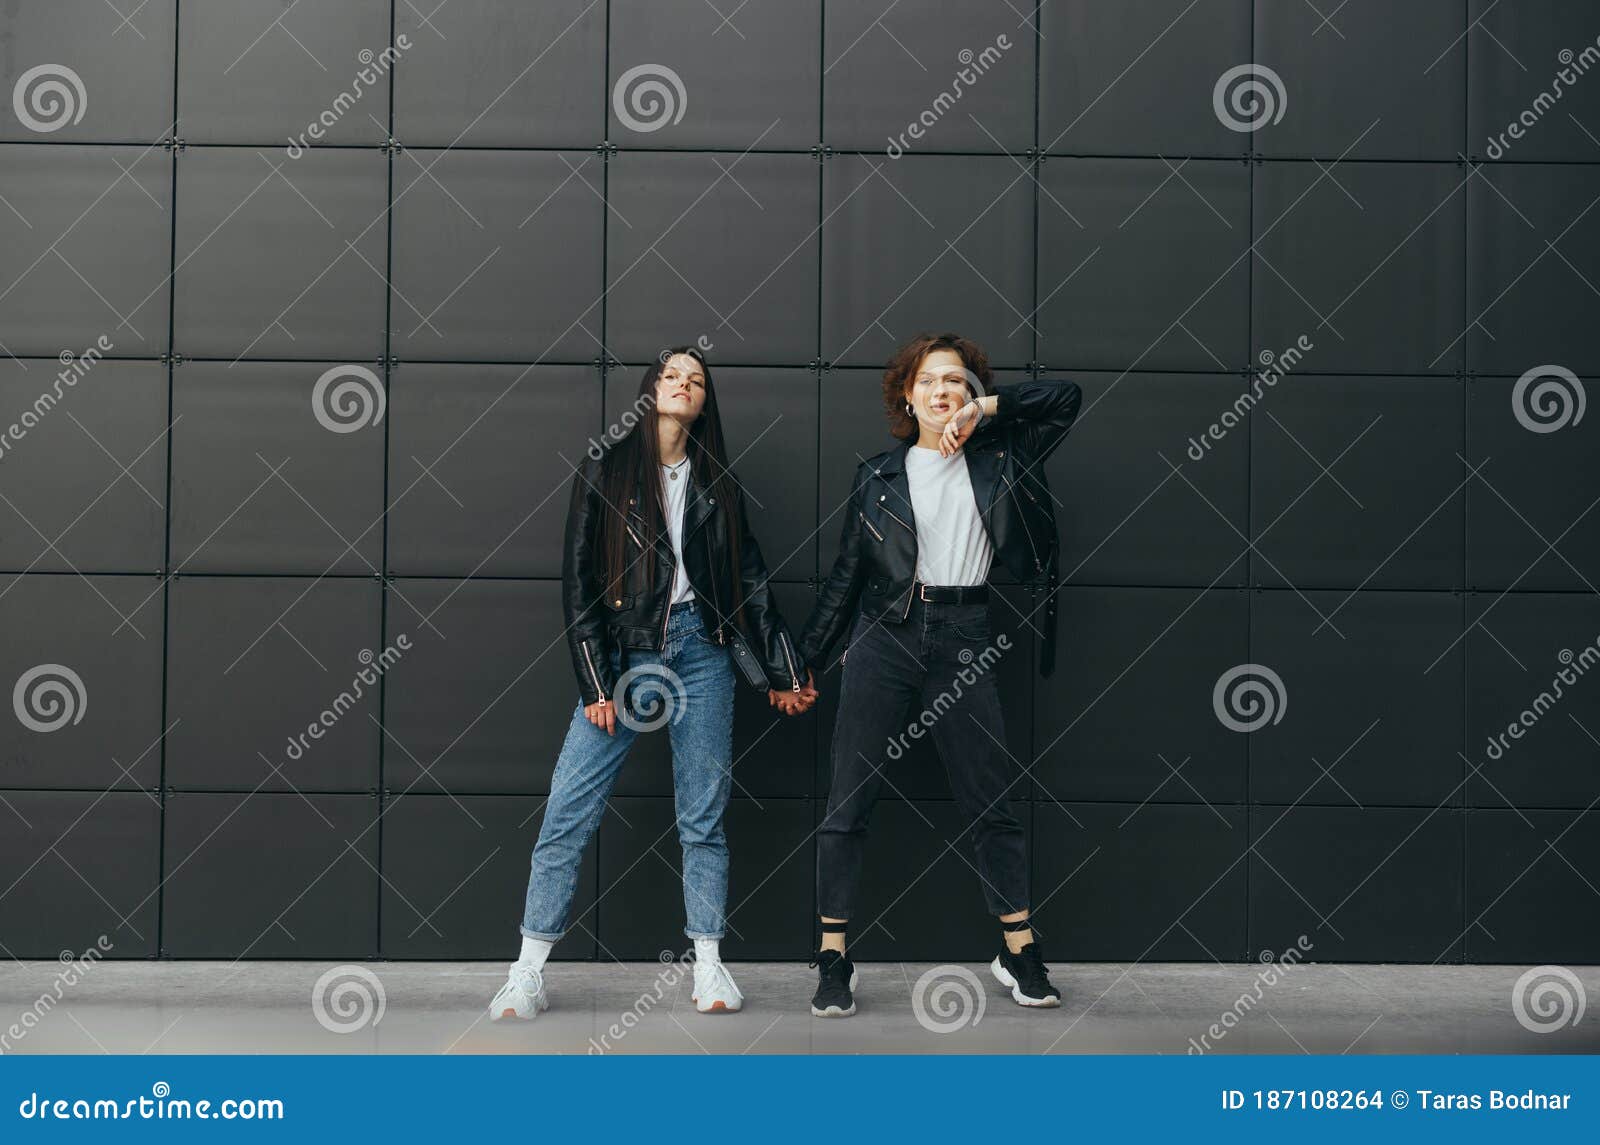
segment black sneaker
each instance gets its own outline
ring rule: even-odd
[[[819,984],[811,1002],[811,1013],[818,1017],[843,1017],[853,1015],[856,1010],[853,993],[860,979],[854,963],[838,951],[820,950],[809,965],[819,968]]]
[[[1060,1005],[1060,991],[1051,984],[1038,943],[1033,942],[1024,946],[1020,952],[1013,954],[1003,945],[1000,953],[991,964],[991,969],[997,979],[1010,990],[1013,998],[1020,1006],[1053,1007]]]

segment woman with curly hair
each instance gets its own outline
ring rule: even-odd
[[[1040,673],[1053,670],[1059,544],[1042,466],[1073,424],[1081,404],[1080,387],[1071,381],[1034,381],[996,388],[983,349],[957,334],[918,337],[900,349],[885,369],[882,393],[890,428],[901,444],[860,464],[845,511],[839,553],[798,644],[804,662],[821,667],[838,638],[850,631],[832,747],[832,780],[827,812],[818,832],[817,899],[822,927],[812,1014],[825,1017],[853,1015],[859,974],[846,952],[846,930],[854,919],[868,821],[882,784],[890,746],[918,705],[938,713],[929,730],[964,820],[990,912],[999,918],[1003,941],[990,969],[1020,1005],[1055,1006],[1060,1002],[1031,929],[1026,840],[1022,824],[1008,805],[1017,774],[1008,754],[992,659],[987,578],[996,559],[1020,581],[1045,595]]]

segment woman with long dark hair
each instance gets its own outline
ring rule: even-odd
[[[768,693],[770,703],[790,716],[807,710],[817,697],[768,586],[768,571],[748,522],[742,491],[729,466],[711,372],[698,349],[673,346],[644,372],[632,414],[638,421],[623,437],[592,453],[575,476],[565,536],[562,595],[569,647],[580,694],[552,779],[545,817],[533,855],[523,918],[521,954],[490,1005],[491,1018],[532,1018],[548,1006],[543,971],[550,950],[566,929],[583,850],[596,828],[617,774],[638,732],[668,725],[671,740],[677,825],[682,848],[686,933],[695,942],[694,999],[700,1012],[738,1011],[743,997],[720,958],[729,873],[722,817],[731,791],[731,750],[735,676]]]
[[[1001,924],[1002,945],[990,968],[1018,1004],[1029,1006],[1060,1005],[1031,928],[1026,833],[1008,805],[1018,775],[1007,751],[994,663],[1006,645],[990,637],[987,577],[996,560],[1043,599],[1041,675],[1053,670],[1059,544],[1042,466],[1073,424],[1081,403],[1080,388],[1071,381],[1033,381],[995,388],[986,355],[975,343],[954,333],[916,338],[898,351],[883,373],[883,401],[898,447],[865,460],[856,473],[835,564],[801,636],[800,651],[807,664],[822,665],[835,642],[850,630],[832,749],[832,778],[827,812],[818,830],[817,900],[822,930],[812,1014],[826,1018],[854,1014],[858,972],[846,952],[846,929],[853,922],[867,826],[897,734],[902,736],[917,706],[947,772],[991,912]]]

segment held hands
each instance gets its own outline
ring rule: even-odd
[[[806,682],[799,692],[788,690],[783,691],[769,690],[769,705],[776,707],[786,715],[791,716],[802,714],[809,710],[815,703],[819,695],[814,683],[814,674],[808,669]]]
[[[586,705],[584,711],[586,718],[596,726],[604,730],[609,735],[615,735],[616,711],[616,705],[608,699],[604,697],[595,703]]]

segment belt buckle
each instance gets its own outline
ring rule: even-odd
[[[923,602],[928,604],[929,600],[926,596],[926,591],[929,586],[925,583],[920,583],[919,588],[919,599]]]

